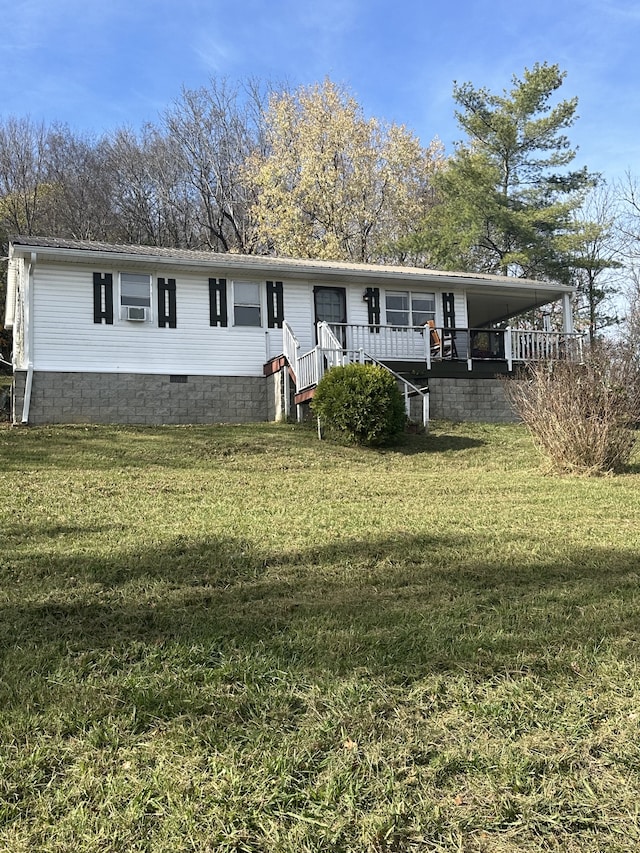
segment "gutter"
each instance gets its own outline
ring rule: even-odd
[[[30,363],[28,367],[24,393],[22,417],[21,423],[24,425],[28,424],[32,388],[33,370],[33,365]]]

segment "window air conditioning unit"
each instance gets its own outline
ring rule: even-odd
[[[126,319],[130,321],[135,321],[142,322],[146,321],[147,317],[147,311],[146,307],[134,306],[126,306]]]

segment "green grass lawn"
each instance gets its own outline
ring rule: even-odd
[[[299,851],[547,851],[591,853],[640,850],[640,456],[625,475],[593,479],[549,477],[522,427],[438,424],[428,436],[409,436],[403,446],[378,452],[318,442],[313,432],[291,426],[266,425],[155,429],[118,427],[0,428],[0,463],[4,474],[0,507],[0,850],[15,853]]]

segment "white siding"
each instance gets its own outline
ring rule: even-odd
[[[365,285],[352,285],[347,288],[347,323],[364,325],[368,323],[368,308],[363,298],[366,287]]]
[[[162,276],[176,278],[176,301],[177,329],[157,328],[156,275],[153,275],[152,319],[150,323],[129,322],[119,318],[117,270],[103,267],[69,267],[40,265],[36,269],[34,293],[34,365],[38,370],[129,372],[217,375],[262,375],[262,367],[267,359],[266,310],[263,311],[263,327],[234,327],[230,285],[228,289],[229,327],[209,326],[208,275],[162,270]],[[113,273],[114,301],[114,325],[93,323],[93,270]],[[281,330],[268,330],[276,338],[281,335]],[[278,348],[276,339],[271,346]]]
[[[314,346],[313,337],[313,306],[312,289],[310,283],[304,280],[296,281],[286,280],[284,284],[284,312],[285,318],[299,341],[301,354],[306,352]]]
[[[468,317],[466,292],[455,292],[454,297],[454,303],[456,327],[461,328],[468,328]]]
[[[229,327],[209,326],[208,277],[226,277],[215,269],[199,270],[161,269],[160,276],[176,279],[177,329],[157,328],[157,269],[135,269],[152,275],[153,291],[150,323],[121,321],[119,311],[118,268],[103,265],[49,264],[41,262],[35,267],[33,324],[34,340],[33,362],[36,370],[59,371],[120,372],[233,376],[261,376],[264,362],[282,352],[282,330],[267,329],[266,292],[263,286],[262,327],[234,327],[231,280],[227,287]],[[315,346],[313,289],[320,283],[307,279],[283,281],[284,316],[299,340],[301,354]],[[113,274],[114,325],[93,323],[93,271]],[[367,305],[363,298],[366,285],[338,279],[333,283],[323,282],[321,286],[345,287],[347,294],[347,323],[364,325],[368,323]],[[456,326],[463,327],[467,324],[466,296],[460,290],[455,297]],[[381,285],[381,322],[385,323],[385,290],[403,290],[401,281],[388,287]],[[442,320],[442,291],[435,291],[437,324]],[[412,292],[434,292],[434,288],[414,286]],[[242,280],[250,280],[249,275],[241,275]]]

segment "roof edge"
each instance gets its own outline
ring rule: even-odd
[[[141,263],[166,266],[213,267],[229,271],[252,270],[273,274],[336,277],[346,273],[361,280],[400,279],[456,285],[481,286],[493,285],[500,288],[529,287],[552,293],[572,293],[576,288],[561,283],[479,273],[434,270],[430,268],[308,259],[288,258],[266,255],[251,255],[136,245],[25,236],[18,235],[9,240],[9,256],[26,255],[34,252],[55,261],[73,260],[78,261],[91,258],[112,262],[117,258],[123,263]]]

